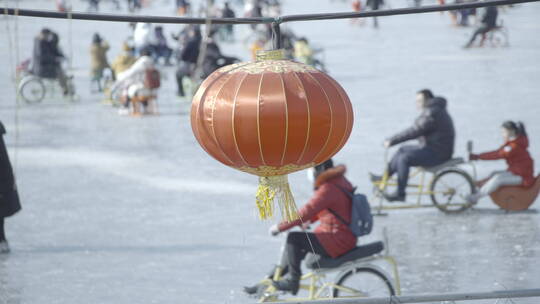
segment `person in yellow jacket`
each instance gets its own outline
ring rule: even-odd
[[[313,65],[313,53],[314,53],[307,40],[308,39],[302,37],[302,38],[298,39],[294,44],[294,56],[297,61],[305,64],[312,65]]]
[[[265,39],[261,37],[257,39],[256,39],[250,47],[251,58],[254,62],[257,58],[257,52],[264,50],[266,41],[265,40]]]
[[[114,73],[116,76],[130,68],[136,60],[136,59],[132,54],[132,48],[126,43],[123,44],[123,49],[122,53],[117,56],[114,60],[112,64],[112,69]]]
[[[107,58],[106,54],[110,48],[107,42],[102,39],[98,33],[94,33],[92,44],[90,49],[91,57],[91,69],[92,83],[97,83],[98,91],[100,92],[104,91],[101,82],[103,77],[103,73],[105,69],[110,68]]]

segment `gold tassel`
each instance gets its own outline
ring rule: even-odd
[[[259,186],[256,195],[256,202],[259,212],[260,218],[264,220],[272,217],[274,213],[274,200],[277,200],[279,206],[281,211],[282,218],[287,221],[293,221],[299,218],[298,217],[296,206],[294,200],[288,181],[287,175],[278,175],[280,176],[259,177]]]

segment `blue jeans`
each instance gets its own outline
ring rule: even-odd
[[[441,160],[431,148],[427,147],[422,147],[414,145],[408,145],[404,146],[401,146],[395,154],[389,164],[388,172],[391,177],[396,172],[398,175],[398,195],[405,196],[406,192],[405,190],[408,182],[410,167],[421,166],[429,167],[438,165],[444,162],[446,160]]]

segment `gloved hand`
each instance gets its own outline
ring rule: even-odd
[[[476,154],[471,153],[469,156],[469,159],[472,160],[478,160],[479,158],[480,157]]]
[[[277,224],[275,224],[271,226],[269,230],[269,234],[272,236],[277,236],[280,232]]]
[[[383,142],[383,146],[386,148],[388,148],[392,145],[391,144],[390,140],[386,140]]]

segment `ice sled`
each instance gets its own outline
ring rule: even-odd
[[[529,187],[517,186],[505,186],[500,188],[491,194],[490,196],[494,203],[503,209],[510,211],[519,211],[528,209],[532,205],[536,199],[540,191],[540,175],[538,175],[535,180],[535,183]]]

